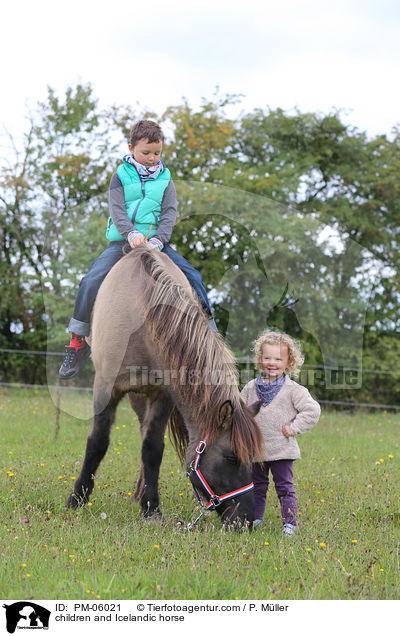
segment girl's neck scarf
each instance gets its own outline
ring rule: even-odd
[[[269,405],[273,399],[278,393],[282,387],[285,381],[285,374],[284,374],[275,380],[271,382],[266,382],[262,372],[255,380],[255,387],[257,396],[264,406]]]
[[[123,159],[127,162],[134,166],[138,172],[140,179],[144,181],[151,179],[156,179],[165,167],[162,161],[160,159],[155,166],[147,167],[139,163],[133,158],[132,154],[126,154]]]

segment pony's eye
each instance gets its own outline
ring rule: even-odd
[[[224,457],[229,463],[234,464],[238,464],[238,460],[236,456],[232,455],[224,455]]]

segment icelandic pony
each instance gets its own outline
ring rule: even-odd
[[[81,472],[66,505],[73,508],[87,501],[94,485],[94,475],[107,450],[118,403],[126,393],[140,423],[141,439],[141,468],[136,494],[144,516],[159,515],[158,477],[164,449],[164,434],[169,421],[173,441],[181,459],[186,459],[190,479],[201,495],[207,495],[207,490],[192,468],[199,442],[206,439],[206,450],[201,455],[201,473],[216,495],[235,492],[252,481],[251,465],[260,455],[263,443],[261,434],[253,418],[257,409],[256,404],[253,411],[246,406],[240,396],[234,357],[219,335],[210,328],[209,321],[185,277],[166,255],[146,246],[140,246],[124,256],[111,270],[101,286],[94,307],[91,331],[91,354],[95,369],[93,404],[94,414]],[[254,493],[250,490],[217,504],[216,509],[223,522],[252,522],[254,518]]]

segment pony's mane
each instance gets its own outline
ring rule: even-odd
[[[234,356],[220,336],[210,328],[209,321],[199,301],[189,288],[183,287],[165,267],[160,257],[152,248],[137,248],[133,251],[139,256],[144,271],[154,284],[144,284],[143,304],[142,309],[146,318],[146,327],[151,335],[166,369],[171,369],[171,384],[188,406],[199,427],[199,436],[203,439],[206,435],[211,443],[221,432],[218,423],[219,410],[223,403],[229,400],[233,408],[231,428],[231,441],[232,449],[243,463],[249,464],[260,455],[263,442],[260,432],[249,410],[243,402],[239,394],[237,371]],[[187,432],[182,430],[183,420],[179,413],[175,411],[171,419],[173,440],[182,459],[188,441]]]

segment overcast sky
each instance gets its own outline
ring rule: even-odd
[[[211,98],[217,85],[222,93],[240,93],[244,95],[240,109],[248,111],[254,108],[278,107],[326,113],[335,108],[345,109],[344,120],[373,136],[380,133],[389,134],[393,126],[400,122],[399,99],[400,43],[400,3],[396,0],[284,0],[280,2],[243,0],[203,0],[195,3],[178,0],[121,0],[110,2],[86,0],[21,2],[2,4],[0,41],[4,95],[0,103],[0,123],[15,133],[23,128],[27,105],[33,108],[46,94],[46,86],[50,85],[62,94],[67,86],[79,81],[90,82],[103,107],[113,103],[139,105],[160,113],[167,106],[181,103],[184,95],[193,107],[198,105],[202,97]]]

